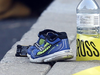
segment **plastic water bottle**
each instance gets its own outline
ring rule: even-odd
[[[100,9],[98,5],[95,0],[81,0],[81,1],[77,7],[76,9],[77,17],[77,34],[83,34],[88,36],[97,37],[95,38],[99,37],[99,29],[100,27],[99,22],[100,12],[99,14],[100,10]]]

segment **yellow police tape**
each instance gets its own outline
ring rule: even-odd
[[[78,34],[77,35],[76,44],[77,42],[76,46],[77,52],[76,61],[82,61],[95,60],[100,60],[100,38],[96,38],[87,36],[86,35]]]
[[[100,66],[98,66],[96,67],[90,68],[79,72],[72,75],[100,75]]]

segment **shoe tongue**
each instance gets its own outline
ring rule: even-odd
[[[42,45],[43,44],[45,40],[44,39],[40,39],[39,41],[39,45]]]
[[[44,40],[45,36],[44,35],[40,35],[39,38],[43,38]]]

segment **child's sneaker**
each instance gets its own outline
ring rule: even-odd
[[[48,32],[46,35],[46,37],[44,43],[39,46],[32,51],[31,54],[30,61],[33,62],[47,62],[60,60],[65,59],[69,59],[73,58],[73,53],[71,51],[68,40],[67,35],[65,32],[59,32],[55,33],[51,32]]]
[[[35,43],[34,44],[34,45],[29,47],[27,51],[27,57],[30,58],[31,52],[36,48],[43,44],[45,40],[46,34],[49,32],[58,33],[50,29],[46,29],[44,30],[39,32],[38,36],[39,38],[37,42]]]

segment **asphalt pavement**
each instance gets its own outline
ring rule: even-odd
[[[25,33],[30,29],[33,24],[37,21],[38,17],[30,17],[26,18],[13,18],[2,20],[0,22],[0,60],[1,60],[9,49],[11,49],[11,46],[15,43],[17,42],[15,41],[20,41],[21,38],[24,34]]]

